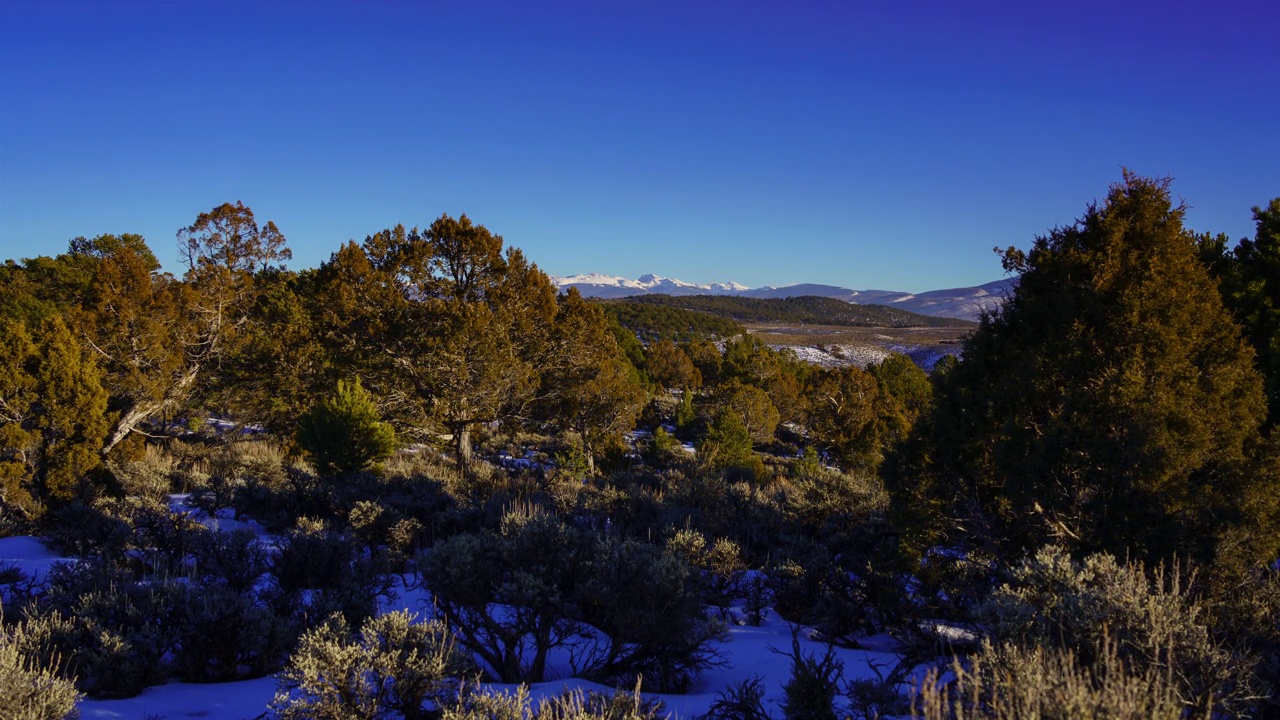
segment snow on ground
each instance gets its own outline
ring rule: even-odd
[[[0,538],[0,567],[16,566],[30,579],[40,585],[55,563],[75,562],[74,558],[63,557],[45,547],[38,539],[27,536]]]
[[[200,718],[204,720],[249,720],[263,716],[277,688],[274,676],[244,681],[206,684],[174,683],[150,687],[134,698],[115,700],[84,700],[78,704],[81,720],[117,719],[122,720],[179,720],[183,718]]]
[[[789,677],[791,661],[785,654],[791,651],[791,625],[771,613],[759,627],[732,626],[726,642],[716,644],[726,664],[701,673],[688,695],[645,694],[664,702],[669,717],[688,720],[706,712],[722,690],[756,676],[764,677],[765,707],[776,717],[781,717],[782,686]],[[241,682],[203,685],[175,683],[149,688],[137,697],[123,700],[84,700],[78,705],[83,719],[203,718],[207,720],[245,720],[261,717],[276,690],[274,677]],[[887,673],[900,659],[892,651],[892,640],[884,636],[874,636],[861,643],[868,649],[836,648],[836,654],[843,663],[845,680],[877,677],[873,664]],[[575,688],[604,693],[615,692],[612,688],[571,678],[534,684],[529,690],[534,702]],[[407,593],[384,609],[405,609],[421,612],[422,591]],[[802,652],[820,657],[826,646],[800,634]],[[487,684],[492,689],[512,691],[515,685]]]
[[[687,695],[645,695],[662,700],[670,717],[688,720],[706,712],[721,691],[757,676],[763,677],[766,709],[781,718],[782,687],[791,673],[792,626],[770,611],[760,626],[731,625],[726,640],[714,645],[724,664],[702,672]],[[82,719],[99,719],[174,720],[197,717],[206,720],[255,720],[264,716],[277,688],[275,677],[220,684],[195,684],[175,682],[148,688],[135,698],[111,700],[83,699],[78,706]],[[843,662],[845,680],[878,677],[873,666],[885,671],[895,666],[900,658],[893,652],[893,641],[884,635],[861,640],[863,649],[835,648],[836,656]],[[44,576],[55,562],[74,561],[47,550],[37,538],[27,537],[0,538],[0,564],[13,563],[29,575]],[[425,615],[429,608],[429,594],[414,585],[412,576],[404,576],[396,586],[397,599],[382,603],[382,613],[403,609]],[[242,522],[227,518],[210,518],[201,511],[186,504],[185,496],[172,496],[170,501],[175,510],[191,513],[210,526],[224,530],[244,528],[258,533],[268,545],[272,539],[254,521]],[[568,689],[612,693],[610,688],[572,678],[563,678],[531,686],[531,695],[535,702],[540,698],[554,696]],[[820,657],[827,646],[809,638],[802,628],[799,637],[802,652]],[[492,689],[513,690],[514,686],[491,684]],[[554,664],[563,670],[568,664],[562,660]]]
[[[872,345],[831,345],[820,348],[812,346],[792,346],[776,345],[771,347],[777,350],[791,350],[799,360],[824,367],[839,367],[854,365],[863,368],[883,361],[892,354],[892,350]]]
[[[199,508],[190,504],[190,494],[169,494],[169,507],[174,513],[190,515],[208,529],[213,531],[232,532],[238,530],[247,530],[254,533],[268,545],[273,545],[274,539],[267,536],[264,529],[257,521],[252,519],[238,520],[234,508],[220,508],[215,516],[211,516]]]

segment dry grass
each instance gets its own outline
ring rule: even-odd
[[[1084,668],[1070,651],[1020,648],[1009,645],[996,648],[986,643],[980,653],[965,662],[957,660],[951,665],[948,682],[937,669],[931,670],[912,694],[912,717],[927,720],[1019,720],[1030,717],[1045,720],[1177,720],[1213,717],[1212,708],[1195,711],[1180,700],[1172,668],[1153,666],[1137,669],[1121,659],[1115,642],[1107,641],[1095,664]]]

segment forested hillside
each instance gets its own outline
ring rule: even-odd
[[[63,255],[9,260],[0,267],[0,538],[28,548],[38,539],[70,563],[0,566],[0,705],[39,718],[64,718],[78,698],[127,698],[172,681],[212,683],[274,677],[279,691],[266,712],[273,717],[529,717],[534,704],[520,687],[572,678],[625,690],[615,697],[572,695],[546,701],[546,718],[652,718],[662,709],[633,691],[698,695],[690,705],[706,720],[772,717],[1012,717],[1030,708],[1043,717],[1194,717],[1275,716],[1280,710],[1280,437],[1277,432],[1280,198],[1255,211],[1256,236],[1239,242],[1188,230],[1167,182],[1127,174],[1076,221],[1001,254],[1006,270],[1021,277],[1015,293],[928,376],[902,354],[862,367],[814,367],[743,332],[740,322],[952,327],[958,322],[820,298],[646,297],[602,304],[557,291],[537,265],[480,223],[443,214],[422,229],[396,225],[339,245],[320,267],[294,271],[284,231],[240,203],[217,206],[177,232],[184,272],[163,273],[146,239],[130,234],[73,238]],[[723,664],[731,627],[796,626],[769,675],[710,690],[699,683]],[[845,667],[835,651],[872,642],[898,665]]]
[[[611,302],[624,306],[634,304],[686,309],[709,314],[741,323],[762,324],[773,323],[830,325],[862,327],[971,327],[975,324],[965,320],[921,315],[886,306],[853,304],[832,298],[809,296],[789,298],[762,299],[731,296],[696,295],[692,296],[642,295]]]
[[[746,333],[745,329],[740,323],[717,314],[662,304],[619,301],[604,301],[599,303],[606,313],[622,326],[646,342],[664,339],[686,342],[701,338],[728,338]]]

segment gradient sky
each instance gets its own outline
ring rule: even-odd
[[[1254,233],[1250,209],[1280,194],[1280,3],[1064,1],[954,2],[663,2],[143,2],[0,1],[0,258],[58,254],[75,235],[141,232],[167,269],[179,273],[175,232],[218,203],[240,200],[281,228],[294,252],[293,268],[315,267],[344,242],[399,223],[426,226],[442,213],[467,214],[520,248],[551,275],[594,271],[631,277],[650,272],[697,282],[734,280],[751,286],[806,282],[913,291],[978,284],[1003,276],[992,246],[1029,246],[1036,235],[1073,221],[1128,167],[1147,176],[1172,176],[1192,228],[1243,237]]]

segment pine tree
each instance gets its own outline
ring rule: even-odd
[[[335,396],[321,400],[299,420],[297,434],[299,445],[309,453],[321,475],[348,474],[368,469],[390,456],[395,447],[395,432],[389,424],[381,421],[377,408],[358,378],[349,384],[339,380]]]
[[[714,467],[735,467],[745,468],[753,466],[752,438],[740,415],[727,408],[720,412],[699,448],[700,455]]]
[[[1264,411],[1262,389],[1251,352],[1223,308],[1217,288],[1198,259],[1194,237],[1182,228],[1183,209],[1172,205],[1167,180],[1148,180],[1126,172],[1102,205],[1092,204],[1077,223],[1038,238],[1029,254],[1011,248],[1004,255],[1006,268],[1022,274],[1016,293],[998,312],[985,318],[964,346],[963,359],[937,380],[936,403],[891,465],[887,480],[898,511],[911,519],[924,543],[971,541],[1016,553],[1052,540],[1083,550],[1161,557],[1185,553],[1204,559],[1255,561],[1270,557],[1276,546],[1273,473],[1259,472],[1250,457]]]

